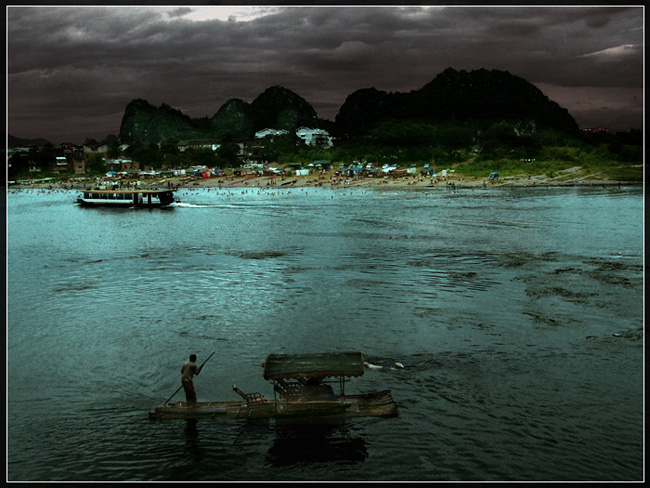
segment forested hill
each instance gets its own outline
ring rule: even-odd
[[[492,70],[458,71],[448,68],[421,89],[405,93],[388,93],[371,88],[359,90],[348,97],[336,117],[336,129],[339,135],[358,136],[386,121],[416,121],[434,124],[446,123],[459,124],[468,124],[485,129],[498,122],[507,122],[517,125],[534,126],[539,129],[550,129],[568,133],[578,133],[579,127],[568,111],[549,99],[536,87],[524,79],[503,71]]]
[[[278,86],[268,88],[251,103],[236,98],[229,100],[210,118],[193,119],[166,104],[156,107],[141,99],[134,100],[126,107],[120,129],[120,141],[125,142],[156,142],[167,139],[208,139],[221,141],[244,140],[252,138],[255,132],[265,128],[285,129],[291,132],[301,126],[325,128],[340,139],[352,139],[363,136],[385,122],[421,122],[431,124],[467,125],[479,129],[486,129],[500,121],[535,129],[550,129],[566,133],[578,133],[578,126],[568,111],[552,101],[530,82],[504,71],[493,70],[459,71],[448,68],[420,89],[405,93],[396,92],[390,93],[372,88],[360,89],[347,97],[333,123],[319,119],[311,104],[289,89]]]
[[[136,141],[155,142],[171,138],[182,139],[207,139],[225,141],[245,140],[252,138],[255,132],[267,128],[284,129],[290,131],[302,126],[316,128],[327,123],[319,120],[313,107],[300,96],[288,89],[278,86],[273,86],[264,91],[251,104],[236,98],[229,100],[210,118],[193,119],[166,104],[156,107],[141,99],[134,100],[126,106],[120,129],[120,140],[127,143]]]

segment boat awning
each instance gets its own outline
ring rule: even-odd
[[[362,352],[344,352],[342,353],[334,353],[291,355],[275,354],[269,355],[263,365],[263,376],[266,380],[296,378],[319,378],[345,376],[349,377],[364,375],[364,358]]]
[[[156,195],[162,193],[171,193],[173,190],[119,190],[115,189],[107,190],[100,190],[94,189],[96,190],[79,190],[85,193],[104,194],[134,194],[134,193],[146,195],[149,194]]]

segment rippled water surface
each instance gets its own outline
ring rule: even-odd
[[[8,480],[642,480],[643,474],[643,192],[641,188],[571,188],[407,191],[319,189],[179,191],[180,205],[170,210],[82,209],[73,204],[76,192],[11,191],[8,195],[7,280]],[[271,387],[261,378],[261,364],[269,353],[297,353],[362,350],[373,367],[346,386],[349,393],[391,388],[400,414],[390,419],[357,419],[329,425],[284,424],[273,421],[149,421],[147,412],[162,403],[180,384],[180,366],[193,351],[202,359],[217,351],[195,382],[199,400],[238,399],[231,386],[272,395]]]

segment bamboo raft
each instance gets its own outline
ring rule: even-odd
[[[352,376],[361,376],[364,372],[363,353],[355,353],[336,353],[312,355],[269,355],[263,366],[263,377],[273,382],[274,398],[269,398],[259,393],[245,393],[234,385],[232,389],[244,399],[236,401],[221,401],[199,402],[197,406],[189,405],[182,401],[171,403],[167,402],[148,414],[151,419],[213,419],[217,418],[238,419],[295,419],[304,418],[339,419],[361,417],[389,417],[397,415],[397,407],[389,390],[349,395],[345,394],[345,379]],[[323,379],[336,377],[340,387],[338,396]]]

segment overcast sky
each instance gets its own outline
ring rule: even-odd
[[[310,102],[320,117],[333,120],[348,95],[361,88],[406,92],[420,88],[449,66],[457,70],[504,69],[533,83],[551,99],[568,109],[581,127],[603,126],[618,130],[643,127],[643,7],[352,7],[339,5],[320,7],[208,7],[204,6],[120,7],[7,7],[7,105],[8,133],[21,138],[43,137],[56,144],[62,142],[82,143],[88,136],[100,140],[109,134],[118,134],[124,109],[131,100],[141,97],[156,106],[165,103],[192,117],[213,116],[230,97],[250,102],[271,85],[282,85]]]

